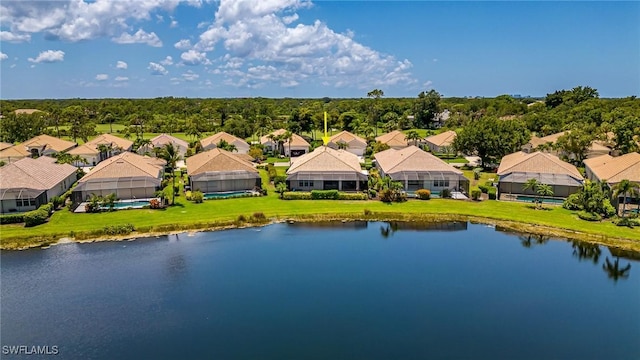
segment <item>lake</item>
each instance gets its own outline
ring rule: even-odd
[[[287,224],[205,233],[174,235],[133,241],[59,245],[49,248],[1,253],[0,337],[4,359],[10,346],[47,346],[64,359],[180,359],[199,358],[222,359],[423,359],[430,358],[519,359],[640,359],[640,254],[576,242],[503,232],[490,226],[462,223],[425,224],[413,223],[351,222],[347,223]]]

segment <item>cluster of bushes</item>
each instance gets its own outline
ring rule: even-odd
[[[11,224],[20,223],[24,222],[24,213],[17,213],[15,214],[11,214],[1,215],[0,218],[0,224]]]
[[[204,199],[204,194],[200,191],[196,190],[196,191],[191,192],[190,196],[190,200],[194,202],[195,203],[202,203]]]
[[[284,200],[311,200],[311,193],[309,192],[283,192],[280,197]]]
[[[337,190],[312,190],[311,193],[311,198],[314,200],[337,200],[339,197],[339,191]]]
[[[473,189],[471,192],[471,196],[472,200],[477,201],[479,201],[482,193],[481,190],[477,189]]]
[[[157,199],[151,199],[150,202],[150,208],[153,209],[159,209],[163,207],[161,201]]]
[[[23,214],[23,218],[26,227],[30,227],[38,225],[45,223],[47,219],[51,214],[53,210],[52,204],[48,203],[42,205],[36,210],[30,211]]]
[[[452,197],[451,190],[447,188],[448,189],[443,189],[440,193],[440,198],[446,199],[444,198],[450,198]]]
[[[369,196],[365,193],[348,193],[340,192],[336,190],[314,190],[310,192],[283,192],[281,198],[284,200],[367,200]]]
[[[631,228],[640,226],[640,218],[623,217],[613,221],[618,226],[624,226],[629,227]]]
[[[114,225],[110,225],[103,227],[102,232],[107,235],[125,235],[129,234],[134,231],[135,231],[135,227],[131,224],[127,223],[128,224]]]
[[[274,164],[270,163],[266,165],[267,174],[268,174],[269,181],[274,181],[275,177],[277,177],[277,172],[275,168]]]
[[[431,194],[430,190],[426,189],[420,189],[415,192],[417,198],[423,200],[428,200],[431,198]]]
[[[338,200],[367,200],[369,196],[365,193],[339,193]]]
[[[475,168],[474,170],[473,168],[474,180],[479,180],[481,176],[482,168]]]
[[[497,198],[497,189],[494,187],[490,187],[488,191],[488,198],[491,200],[496,200]]]
[[[386,203],[397,202],[403,202],[407,200],[406,193],[400,190],[392,189],[385,189],[380,192],[379,196],[381,201]]]
[[[583,220],[590,221],[600,221],[602,220],[602,216],[600,214],[589,212],[582,210],[578,212],[578,217]]]

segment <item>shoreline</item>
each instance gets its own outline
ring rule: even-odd
[[[38,248],[45,249],[51,246],[69,243],[88,243],[108,241],[133,241],[144,238],[167,236],[178,234],[205,232],[257,227],[286,222],[296,222],[305,223],[339,221],[343,222],[364,221],[393,222],[423,222],[428,223],[451,222],[469,222],[473,224],[482,224],[495,226],[505,232],[547,236],[554,240],[573,240],[631,251],[640,252],[640,241],[623,238],[619,238],[572,230],[509,220],[502,220],[476,216],[452,214],[429,214],[373,213],[369,215],[355,214],[335,214],[286,216],[258,222],[244,222],[230,221],[208,224],[199,223],[184,226],[180,230],[137,231],[124,235],[119,235],[76,237],[53,237],[40,242],[32,242],[18,247],[5,247],[4,243],[0,243],[0,249],[6,251]]]

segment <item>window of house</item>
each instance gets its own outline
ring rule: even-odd
[[[17,207],[22,207],[35,206],[36,204],[36,203],[35,199],[16,199],[16,203]]]
[[[434,182],[434,186],[437,187],[449,187],[449,181],[448,179],[446,180],[435,180]]]
[[[299,187],[312,187],[314,186],[313,181],[306,181],[308,180],[302,181],[303,180],[299,181]]]

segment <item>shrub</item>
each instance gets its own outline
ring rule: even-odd
[[[38,210],[42,210],[46,212],[48,217],[49,216],[52,214],[53,210],[53,205],[50,203],[46,203],[48,204],[42,204],[38,209]]]
[[[569,210],[582,210],[583,208],[580,202],[580,196],[578,193],[574,193],[567,197],[563,203],[562,207]]]
[[[443,198],[451,198],[451,190],[449,189],[443,189],[440,193],[440,197]]]
[[[11,214],[1,215],[0,218],[0,224],[9,224],[20,223],[24,222],[24,216],[23,218],[24,213],[17,213],[15,214]]]
[[[237,218],[237,222],[242,223],[246,222],[247,220],[245,216],[243,215],[239,215]]]
[[[609,218],[615,215],[616,215],[616,210],[607,198],[607,200],[605,201],[603,201],[602,208],[602,212],[604,216],[604,217]]]
[[[481,173],[482,169],[480,168],[476,168],[473,170],[474,176],[474,180],[479,180],[481,176]]]
[[[277,185],[281,183],[285,183],[286,185],[286,179],[287,177],[282,175],[278,175],[274,177],[273,180],[274,185]]]
[[[285,200],[311,200],[311,193],[309,192],[284,192],[282,195],[282,199]]]
[[[191,198],[193,202],[194,200],[194,203],[202,203],[204,199],[204,196],[202,192],[200,191],[194,191],[193,193],[192,191]]]
[[[273,181],[277,176],[277,172],[274,165],[271,163],[269,163],[266,168],[269,180],[269,181]]]
[[[24,213],[24,219],[25,225],[26,227],[30,227],[42,224],[45,222],[49,215],[47,211],[39,208],[39,209],[31,211]]]
[[[65,199],[59,196],[55,196],[51,198],[50,202],[52,205],[54,210],[59,208],[60,207],[64,204]]]
[[[160,200],[156,199],[151,199],[150,202],[150,208],[153,209],[158,209],[162,208],[162,204]]]
[[[341,200],[368,200],[368,195],[365,193],[339,193],[338,195],[338,199]]]
[[[177,196],[179,196],[179,186],[177,185],[175,185],[173,186],[174,190],[174,194]]]
[[[430,190],[426,189],[420,189],[415,192],[417,198],[423,200],[429,200],[431,196],[431,194]]]
[[[369,189],[368,192],[370,197],[373,198],[377,197],[378,194],[376,190],[374,189]]]
[[[135,227],[131,224],[127,223],[128,224],[114,225],[110,225],[103,227],[102,232],[107,235],[125,235],[129,234],[134,231],[135,231]]]
[[[579,211],[578,213],[578,217],[583,220],[590,221],[600,221],[603,219],[602,218],[599,214],[587,212],[585,211]]]
[[[381,201],[386,203],[397,202],[401,202],[406,201],[406,194],[403,192],[396,191],[391,189],[385,189],[380,192],[380,199]]]
[[[364,209],[364,214],[365,216],[369,216],[372,215],[372,211],[368,209]]]
[[[311,193],[311,198],[314,200],[328,199],[335,200],[339,199],[339,191],[337,190],[312,190]]]
[[[252,218],[254,221],[263,222],[267,220],[267,219],[264,213],[262,212],[255,212],[252,216]]]
[[[472,199],[476,201],[480,200],[481,192],[480,190],[475,189],[471,191]]]
[[[490,187],[488,193],[488,198],[491,200],[496,200],[497,198],[497,189],[493,187]]]
[[[638,226],[640,226],[640,219],[636,218],[635,218],[624,217],[614,221],[614,223],[618,226],[624,226],[632,228]]]
[[[191,201],[192,199],[192,193],[190,190],[188,192],[187,190],[185,194],[186,200]]]
[[[481,192],[486,194],[487,192],[488,194],[489,188],[485,185],[479,185],[478,187]]]

